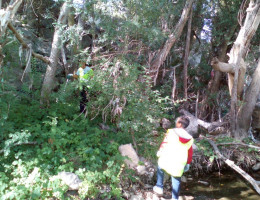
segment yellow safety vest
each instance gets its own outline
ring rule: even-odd
[[[192,146],[193,142],[193,137],[189,142],[185,143],[185,144],[179,141],[179,136],[175,133],[176,129],[169,129],[166,136],[167,138],[167,143],[162,150],[162,151],[158,160],[158,165],[169,174],[172,176],[177,177],[181,177],[184,171],[184,168],[187,163],[188,155],[188,151],[191,146]]]
[[[89,80],[89,78],[93,76],[94,74],[92,69],[91,69],[86,73],[85,73],[83,68],[79,68],[78,71],[79,75],[79,79],[80,81],[84,81]]]

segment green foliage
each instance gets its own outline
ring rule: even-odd
[[[111,189],[111,193],[104,193],[103,196],[120,196],[119,183],[120,176],[117,176],[120,169],[123,158],[118,154],[118,143],[112,142],[113,134],[99,129],[88,120],[83,117],[77,117],[77,113],[76,108],[60,103],[55,105],[48,110],[41,110],[45,112],[34,112],[39,105],[33,104],[29,107],[17,100],[15,107],[10,107],[9,114],[5,121],[5,125],[12,125],[13,129],[4,128],[2,134],[4,139],[1,143],[2,155],[0,159],[1,182],[0,195],[2,199],[45,199],[53,197],[60,199],[64,199],[67,188],[59,179],[51,178],[62,171],[74,172],[78,174],[84,183],[81,189],[80,197],[93,197],[100,194],[102,188],[98,187],[102,184],[108,185]],[[26,143],[34,141],[38,144],[25,145]],[[88,187],[89,189],[84,195],[84,187]]]
[[[203,139],[197,143],[196,144],[198,148],[199,151],[203,152],[204,155],[211,158],[214,157],[215,153],[214,155],[214,151],[212,147],[206,139]]]
[[[150,132],[154,129],[155,121],[160,119],[161,114],[160,110],[165,104],[159,100],[159,95],[158,91],[152,91],[148,86],[148,81],[137,81],[144,76],[141,65],[135,64],[130,64],[127,60],[119,59],[109,65],[111,66],[99,71],[95,71],[95,75],[89,84],[89,97],[88,112],[90,118],[101,118],[105,122],[114,122],[119,130],[129,135],[133,131],[137,134],[142,134]]]

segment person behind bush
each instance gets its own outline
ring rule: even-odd
[[[163,186],[164,172],[168,173],[171,177],[172,185],[172,199],[177,200],[179,196],[180,185],[181,181],[181,177],[183,173],[188,171],[192,160],[193,148],[192,150],[193,138],[185,129],[189,124],[189,120],[186,116],[182,116],[176,119],[176,128],[168,129],[163,141],[160,146],[159,150],[157,153],[158,160],[157,177],[157,184],[153,187],[153,191],[158,195],[163,196]]]
[[[86,104],[88,100],[87,99],[87,92],[88,82],[93,75],[94,75],[93,70],[89,67],[87,65],[84,61],[80,63],[80,66],[76,73],[77,74],[68,74],[67,78],[69,79],[73,77],[74,78],[79,80],[79,87],[81,92],[80,93],[81,98],[80,103],[80,111],[81,113],[86,111]]]

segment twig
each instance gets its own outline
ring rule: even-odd
[[[220,153],[220,152],[217,146],[212,140],[208,139],[206,140],[210,143],[219,159],[222,159],[226,164],[237,172],[245,178],[254,188],[257,193],[260,194],[260,189],[257,182],[248,174],[236,165],[235,166],[234,162],[228,159]]]
[[[10,146],[9,148],[16,146],[27,145],[36,145],[39,143],[35,142],[25,142],[23,143],[17,143]],[[5,151],[3,148],[1,151],[0,149],[0,154],[4,152]]]
[[[20,34],[19,34],[11,23],[8,23],[8,27],[13,33],[17,39],[22,45],[25,48],[29,48],[28,44],[26,43],[25,42],[22,38]],[[37,58],[48,64],[50,64],[50,63],[49,59],[41,55],[36,53],[33,51],[32,50],[32,55]]]
[[[248,144],[240,143],[220,143],[215,145],[218,145],[216,146],[225,145],[239,145],[246,146],[252,148],[258,149],[260,152],[260,147]]]

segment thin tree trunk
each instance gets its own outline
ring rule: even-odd
[[[255,107],[256,101],[257,103],[257,98],[260,92],[260,59],[259,57],[258,65],[253,75],[253,78],[247,90],[246,89],[245,99],[238,113],[238,128],[237,132],[238,132],[240,138],[248,137],[247,136],[247,134],[250,127],[252,114]]]
[[[50,63],[47,67],[44,80],[43,83],[41,93],[41,103],[48,104],[49,102],[49,97],[54,85],[54,79],[57,68],[58,60],[60,53],[60,49],[62,48],[61,41],[62,28],[59,26],[66,23],[67,19],[67,15],[70,8],[69,4],[71,3],[69,2],[65,2],[62,7],[60,13],[58,20],[58,24],[55,29],[52,45],[51,53],[49,59]]]
[[[179,38],[188,19],[188,16],[193,4],[194,0],[187,0],[180,19],[179,21],[175,27],[173,33],[171,34],[161,50],[159,51],[150,65],[150,75],[153,79],[154,85],[156,85],[157,78],[158,72],[160,68],[164,62],[172,47]]]
[[[188,59],[190,51],[190,43],[191,31],[192,15],[192,9],[191,9],[188,23],[188,27],[186,41],[185,55],[184,60],[183,78],[184,90],[184,96],[186,100],[188,98],[187,87],[188,70],[188,66],[189,62]]]

